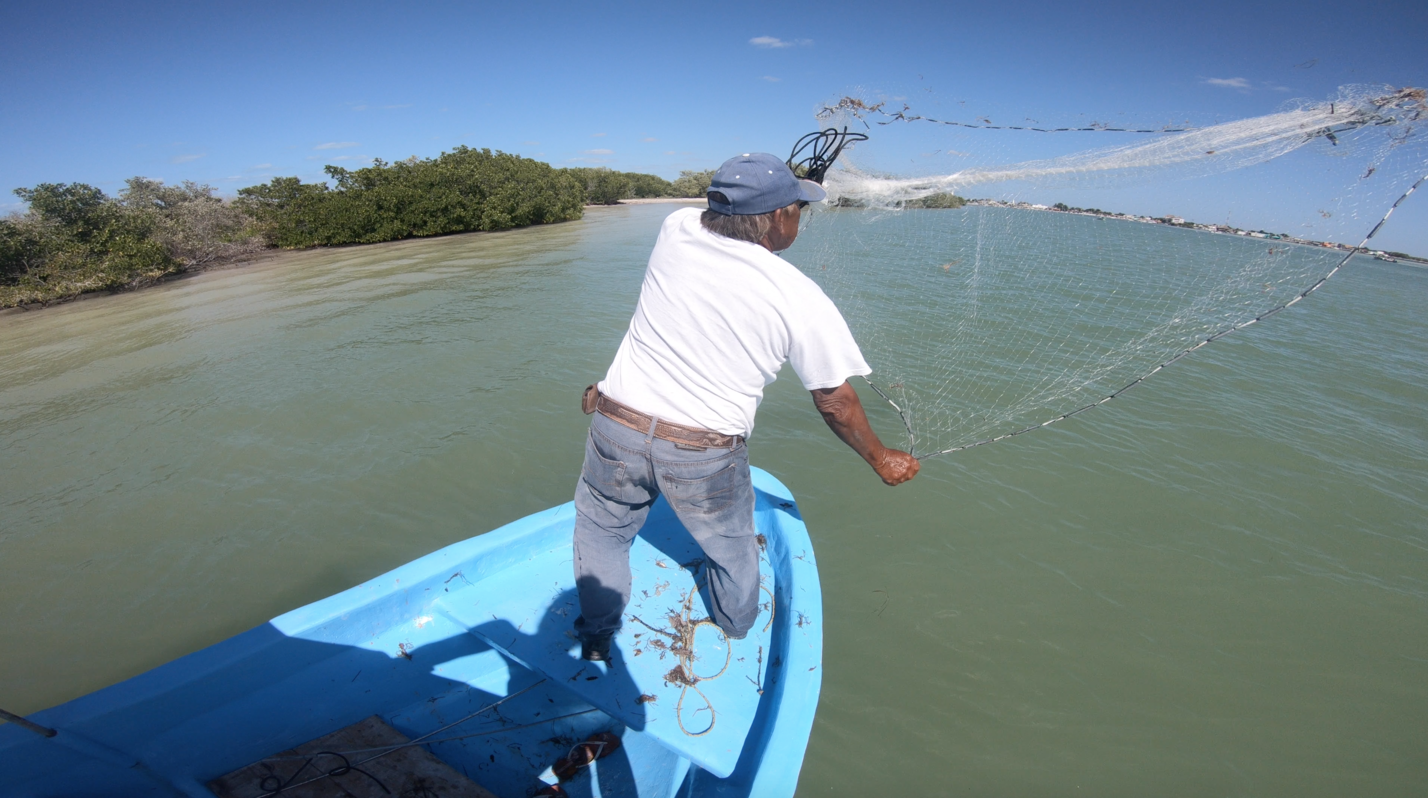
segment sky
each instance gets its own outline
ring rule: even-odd
[[[512,152],[560,166],[591,165],[677,177],[681,170],[713,168],[729,156],[754,149],[785,154],[798,136],[817,127],[816,109],[847,94],[892,100],[943,118],[964,118],[1211,123],[1273,112],[1293,98],[1326,99],[1345,83],[1428,86],[1428,3],[1212,2],[1192,5],[1102,2],[551,3],[183,2],[15,2],[0,11],[0,120],[0,213],[24,208],[7,191],[44,182],[85,182],[115,194],[129,176],[208,183],[225,195],[280,175],[323,180],[323,165],[366,166],[375,158],[431,157],[460,145]],[[1377,241],[1382,246],[1428,254],[1428,191],[1410,199]]]

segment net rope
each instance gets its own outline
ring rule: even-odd
[[[789,256],[838,303],[874,371],[868,383],[898,416],[910,452],[923,460],[1015,437],[1107,403],[1180,359],[1218,339],[1273,316],[1316,291],[1368,245],[1394,212],[1428,177],[1428,159],[1419,127],[1428,115],[1422,90],[1350,86],[1328,101],[1295,103],[1273,114],[1200,127],[1023,127],[953,124],[847,98],[823,117],[886,126],[879,136],[848,155],[826,177],[830,208],[813,215]],[[958,171],[936,171],[938,152],[920,157],[928,174],[908,177],[863,165],[888,130],[929,124],[938,129],[939,150],[969,163]],[[999,139],[1029,132],[1066,132],[1077,141],[1107,133],[1155,134],[1125,143],[1022,159],[1017,154],[1046,152],[1044,145]],[[1120,205],[1120,213],[1077,208],[1053,197]],[[1183,206],[1184,217],[1149,209]]]

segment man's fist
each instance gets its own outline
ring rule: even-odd
[[[920,462],[910,454],[899,450],[891,449],[885,449],[883,455],[873,467],[883,481],[890,486],[894,486],[912,479],[920,471]]]

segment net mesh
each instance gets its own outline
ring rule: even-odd
[[[1420,123],[1428,118],[1422,91],[1356,86],[1325,102],[1299,103],[1265,116],[1189,129],[1084,127],[1048,137],[1036,129],[942,122],[848,97],[823,116],[880,128],[827,175],[828,204],[809,218],[789,258],[819,283],[841,308],[873,369],[872,384],[898,414],[909,450],[923,459],[1008,437],[1095,407],[1199,346],[1295,303],[1338,269],[1428,169]],[[1109,136],[1133,139],[1096,147],[1086,143]]]

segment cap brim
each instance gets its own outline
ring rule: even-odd
[[[816,182],[804,179],[799,179],[800,197],[803,201],[812,202],[820,202],[826,199],[827,194],[824,188]]]

